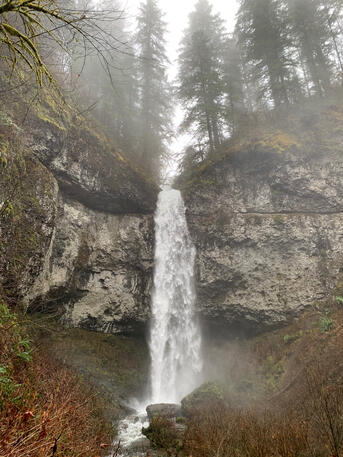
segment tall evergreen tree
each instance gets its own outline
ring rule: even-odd
[[[338,70],[338,78],[343,86],[343,66],[342,45],[342,41],[343,29],[342,25],[343,5],[343,0],[319,0],[320,8],[320,12],[323,16],[328,28],[331,41],[333,48],[335,59],[336,66]]]
[[[295,62],[292,56],[293,47],[282,2],[281,0],[242,0],[238,15],[237,30],[240,45],[243,51],[245,61],[251,66],[253,82],[260,87],[261,96],[267,97],[271,96],[275,106],[291,102],[299,93],[299,83],[295,67]]]
[[[159,8],[156,0],[146,0],[140,7],[137,24],[136,42],[139,60],[137,66],[140,110],[140,131],[142,158],[146,167],[152,170],[155,174],[159,173],[162,158],[166,153],[167,146],[166,141],[171,135],[171,89],[167,79],[166,67],[168,63],[165,47],[166,24],[163,20],[163,14]]]
[[[185,112],[185,117],[182,127],[186,129],[193,127],[198,140],[206,139],[211,154],[220,145],[222,138],[222,130],[225,117],[223,74],[223,60],[224,32],[223,21],[218,15],[214,14],[208,0],[199,0],[189,18],[189,24],[181,44],[181,52],[179,58],[179,88],[178,92]]]
[[[91,107],[91,111],[115,140],[119,146],[131,153],[134,149],[133,136],[126,133],[137,131],[137,114],[136,97],[132,95],[132,87],[134,87],[134,60],[132,46],[132,40],[127,30],[127,25],[124,17],[120,12],[119,4],[109,0],[101,0],[96,4],[101,18],[106,12],[119,11],[113,20],[99,24],[103,31],[104,46],[100,57],[94,50],[90,49],[86,56],[83,44],[80,40],[74,45],[72,64],[73,85],[77,90],[78,97],[87,106]]]
[[[329,43],[330,37],[330,30],[321,10],[319,0],[287,0],[292,31],[299,45],[300,51],[300,57],[307,67],[309,75],[314,85],[315,92],[319,94],[323,94],[330,88],[330,62],[328,57],[330,52],[330,47]]]
[[[223,53],[223,89],[225,97],[225,118],[230,131],[232,132],[236,129],[239,119],[240,114],[244,111],[245,107],[244,92],[243,71],[241,55],[235,38],[228,37],[224,42]]]

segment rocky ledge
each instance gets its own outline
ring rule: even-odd
[[[71,199],[78,201],[95,210],[117,214],[148,214],[153,213],[156,205],[158,190],[158,186],[151,180],[102,134],[84,120],[78,120],[70,115],[69,122],[55,119],[53,123],[51,119],[43,116],[31,118],[30,132],[26,140],[27,144],[37,157],[53,174],[57,180],[61,191]]]

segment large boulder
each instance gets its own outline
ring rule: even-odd
[[[209,382],[202,385],[196,389],[187,396],[182,399],[181,404],[182,415],[187,416],[185,417],[191,416],[193,412],[206,408],[218,405],[222,405],[224,402],[224,393],[223,389],[221,385],[215,382]]]
[[[147,406],[146,410],[150,423],[154,418],[158,417],[162,417],[164,418],[171,419],[176,418],[181,416],[181,405],[179,404],[166,404],[162,403],[164,404],[155,404]]]

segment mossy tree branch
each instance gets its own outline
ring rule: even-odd
[[[28,66],[35,75],[38,85],[42,86],[45,80],[56,85],[55,79],[46,64],[41,54],[39,45],[43,35],[47,35],[53,42],[66,51],[58,33],[62,27],[70,30],[74,39],[77,35],[86,43],[85,50],[85,58],[89,48],[99,55],[103,66],[108,67],[108,63],[105,54],[109,48],[114,49],[115,37],[110,37],[107,32],[99,27],[99,22],[106,17],[112,14],[112,19],[120,19],[122,11],[107,11],[102,13],[97,10],[82,11],[78,10],[64,9],[57,0],[0,0],[0,57],[11,69],[12,74],[21,63]]]

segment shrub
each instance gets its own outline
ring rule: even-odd
[[[28,338],[21,335],[20,327],[18,323],[16,315],[11,312],[1,301],[0,304],[0,345],[1,349],[0,358],[0,413],[8,403],[20,406],[23,395],[23,392],[19,389],[23,386],[14,380],[15,372],[23,368],[22,365],[32,361],[32,351],[30,342]]]
[[[334,326],[334,321],[328,316],[324,316],[320,318],[319,323],[319,328],[321,333],[329,332],[329,331],[333,330]]]
[[[95,398],[94,393],[87,389],[73,373],[39,350],[35,350],[32,358],[32,344],[26,334],[25,328],[15,315],[1,302],[0,309],[0,456],[27,457],[50,456],[55,445],[57,449],[56,456],[73,457],[81,456],[92,457],[99,454],[100,444],[108,439],[109,427],[102,418],[100,409],[97,405],[101,400]]]
[[[199,416],[193,416],[184,440],[184,449],[187,455],[195,457],[207,457],[211,455],[218,457],[280,457],[309,456],[307,443],[308,433],[307,426],[301,421],[291,417],[285,417],[269,411],[264,412],[235,410],[223,406],[204,411]]]

